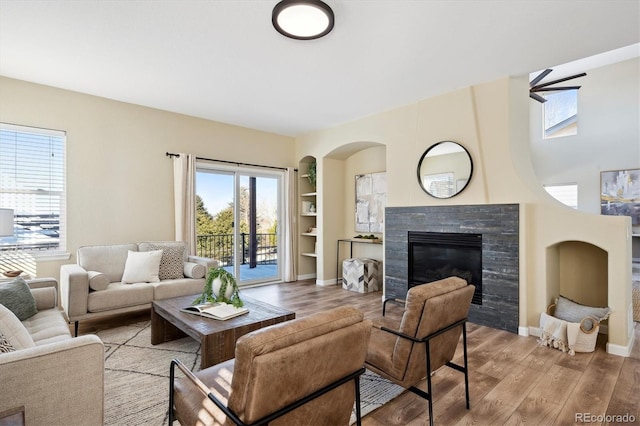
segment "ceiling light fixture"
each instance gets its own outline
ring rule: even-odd
[[[272,22],[275,29],[280,33],[287,37],[299,40],[310,40],[319,38],[328,34],[334,28],[334,14],[331,8],[325,2],[318,0],[282,0],[274,7],[272,15]]]

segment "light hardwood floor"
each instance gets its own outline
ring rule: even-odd
[[[635,343],[631,356],[627,358],[606,354],[604,336],[600,335],[595,352],[572,355],[537,345],[536,337],[524,337],[511,333],[468,323],[469,378],[470,382],[471,410],[466,410],[464,402],[464,386],[462,373],[444,367],[433,376],[434,411],[435,423],[439,425],[515,425],[616,424],[616,422],[593,422],[595,416],[616,415],[630,415],[635,417],[635,424],[640,424],[640,324],[635,322]],[[351,305],[362,310],[368,319],[381,315],[381,292],[362,294],[347,291],[338,286],[319,287],[308,281],[242,289],[243,294],[295,311],[298,318],[336,306]],[[363,418],[363,426],[424,425],[428,423],[427,402],[409,391],[405,393]],[[136,314],[80,323],[80,334],[117,326],[149,317],[148,311]],[[387,316],[401,316],[402,306],[387,304]],[[591,422],[580,422],[578,417],[581,412],[585,420],[589,414]],[[461,344],[455,361],[461,362]]]

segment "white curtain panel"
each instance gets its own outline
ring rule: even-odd
[[[284,282],[296,281],[297,277],[296,263],[295,261],[297,250],[297,245],[296,194],[297,190],[296,185],[296,172],[294,168],[289,168],[285,171],[284,188],[285,197],[284,218],[285,223],[283,241],[283,262]]]
[[[190,154],[180,153],[173,157],[174,177],[175,228],[175,237],[176,241],[184,241],[187,245],[190,255],[196,255],[196,224],[195,201],[195,156]]]

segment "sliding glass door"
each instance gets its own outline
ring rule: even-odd
[[[198,164],[196,175],[196,230],[198,255],[212,257],[218,260],[224,268],[233,273],[239,285],[244,285],[280,281],[282,276],[279,255],[282,251],[280,234],[278,224],[282,223],[280,216],[282,209],[282,171],[259,171],[237,167],[229,167],[203,162]]]

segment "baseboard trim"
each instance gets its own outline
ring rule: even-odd
[[[608,343],[606,345],[606,349],[607,353],[624,357],[628,357],[631,355],[631,351],[633,347],[636,335],[632,334],[627,345],[625,346]]]
[[[518,326],[518,335],[526,337],[528,337],[530,333],[529,328],[529,327]]]
[[[330,279],[328,280],[316,280],[316,285],[319,286],[327,286],[334,285],[338,282],[337,281],[336,279]]]
[[[299,275],[297,276],[297,280],[300,281],[306,280],[315,279],[317,275],[315,274],[306,274],[304,275]]]

